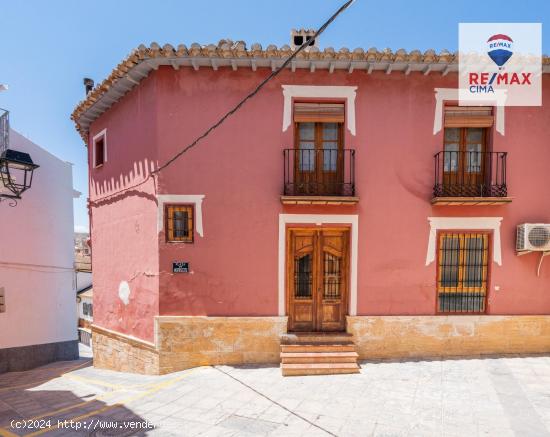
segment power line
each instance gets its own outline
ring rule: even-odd
[[[354,0],[348,0],[345,4],[340,7],[314,34],[311,40],[307,40],[294,52],[288,57],[280,67],[275,70],[266,78],[253,90],[215,123],[199,136],[191,143],[185,147],[170,159],[151,173],[154,174],[158,173],[167,167],[189,150],[195,146],[203,139],[207,137],[210,133],[220,126],[225,120],[236,112],[251,98],[259,92],[268,82],[279,74],[282,70],[286,68],[293,59],[314,40],[323,33],[326,28],[335,20],[338,15],[348,8]]]
[[[159,173],[173,163],[188,151],[194,147],[202,140],[208,136],[216,129],[225,122],[225,120],[238,111],[247,101],[253,97],[270,81],[277,76],[280,72],[286,68],[295,57],[321,35],[332,22],[345,10],[352,4],[354,0],[348,0],[320,27],[319,27],[310,40],[307,40],[283,62],[283,64],[276,69],[256,86],[253,90],[231,109],[227,112],[216,122],[208,128],[192,142],[183,148],[171,158],[152,172],[142,181],[136,184],[94,200],[89,203],[93,206],[100,202],[140,186],[147,182],[153,176]]]

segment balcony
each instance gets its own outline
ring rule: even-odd
[[[319,204],[330,205],[353,204],[357,203],[359,198],[355,196],[355,150],[351,149],[284,149],[284,186],[281,200],[282,204]]]
[[[432,202],[433,205],[495,205],[508,203],[512,201],[508,194],[506,180],[506,168],[507,152],[452,151],[441,151],[434,155],[435,167],[435,179]]]
[[[0,108],[0,155],[4,151],[9,148],[9,111]]]

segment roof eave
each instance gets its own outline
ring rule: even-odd
[[[186,67],[195,69],[210,68],[217,70],[221,67],[236,70],[240,68],[249,68],[255,71],[259,68],[270,68],[274,70],[280,66],[292,52],[287,45],[278,50],[275,46],[268,46],[266,50],[262,50],[260,44],[253,44],[250,50],[246,50],[244,43],[238,42],[229,48],[222,40],[218,46],[210,45],[205,47],[194,44],[188,49],[182,45],[175,49],[167,44],[163,48],[153,43],[149,48],[142,46],[135,50],[115,68],[109,77],[91,91],[83,101],[78,104],[71,116],[84,141],[88,143],[88,133],[90,124],[152,72],[162,66],[170,66],[175,69]],[[291,71],[308,68],[311,73],[320,70],[352,72],[361,70],[368,74],[379,70],[391,75],[398,73],[407,75],[413,72],[445,75],[458,72],[457,55],[444,51],[437,55],[432,49],[422,54],[418,50],[408,53],[401,49],[394,53],[387,49],[383,51],[356,49],[352,52],[345,48],[337,52],[329,47],[322,52],[317,49],[301,53],[286,67]],[[543,73],[550,73],[550,58],[543,57]]]

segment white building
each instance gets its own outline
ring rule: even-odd
[[[92,339],[91,325],[93,322],[93,289],[91,285],[77,292],[78,327],[78,333],[79,341],[87,346],[91,346],[91,337]]]
[[[73,197],[79,194],[72,189],[72,165],[59,159],[15,131],[10,130],[10,148],[30,154],[34,162],[40,166],[34,173],[32,187],[25,191],[15,207],[10,207],[10,200],[0,201],[0,304],[0,337],[0,372],[24,370],[56,360],[69,360],[78,358],[77,317],[75,310],[75,297]]]

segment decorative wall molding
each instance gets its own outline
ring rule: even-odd
[[[350,290],[349,315],[353,316],[357,314],[357,283],[358,261],[358,215],[344,215],[332,214],[328,215],[316,214],[279,214],[279,237],[278,268],[278,316],[286,316],[285,291],[286,228],[287,224],[297,225],[302,224],[315,224],[320,226],[323,224],[351,224],[350,271]]]
[[[500,228],[502,217],[428,217],[430,224],[430,228],[427,253],[426,258],[426,266],[430,265],[436,258],[437,234],[438,230],[493,230],[493,253],[492,257],[494,262],[500,266],[502,265]]]
[[[355,136],[356,132],[355,113],[355,101],[357,86],[320,86],[298,85],[282,85],[284,100],[283,121],[282,132],[286,131],[291,124],[292,118],[292,98],[339,98],[346,100],[346,125],[351,134]]]
[[[443,124],[443,109],[445,101],[459,101],[459,88],[434,88],[436,101],[433,132],[434,135],[441,131]],[[496,106],[495,123],[497,132],[504,136],[505,134],[505,106]]]
[[[195,228],[197,233],[202,237],[204,237],[202,214],[202,202],[206,195],[157,195],[157,232],[159,233],[163,230],[164,222],[164,205],[173,203],[176,204],[193,204],[195,208]]]

